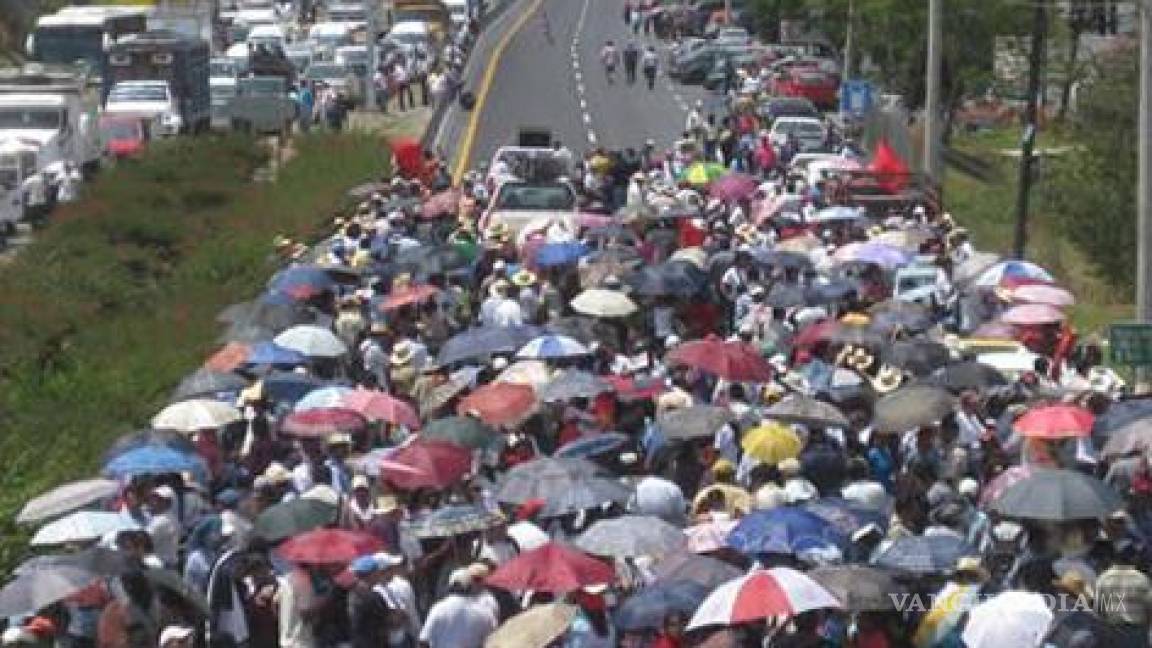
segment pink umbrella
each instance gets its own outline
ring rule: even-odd
[[[426,200],[421,208],[421,216],[426,219],[429,219],[456,214],[461,195],[459,189],[450,189],[433,195]]]
[[[608,227],[619,223],[618,219],[611,215],[583,212],[576,215],[576,222],[579,227],[584,228]]]
[[[688,539],[688,549],[694,553],[708,553],[725,548],[727,538],[732,529],[738,524],[737,520],[727,519],[725,520],[711,521],[686,528],[684,532]]]
[[[418,430],[421,425],[420,420],[414,409],[407,403],[388,394],[383,392],[362,389],[358,389],[343,395],[341,399],[344,406],[359,413],[370,421],[382,421],[404,426],[411,430]]]
[[[293,413],[285,418],[281,426],[282,433],[303,437],[323,438],[333,434],[354,432],[366,426],[366,420],[358,413],[349,409],[341,408],[316,408]]]
[[[379,308],[384,311],[392,310],[422,302],[437,294],[440,290],[436,286],[423,284],[418,284],[390,293],[380,304]]]
[[[1009,308],[1000,315],[999,321],[1009,324],[1023,326],[1051,324],[1060,322],[1067,318],[1065,313],[1056,307],[1045,304],[1024,304]]]
[[[993,322],[986,322],[978,327],[971,335],[972,338],[995,340],[1014,340],[1016,336],[1016,329],[1008,323],[991,321]]]
[[[1079,406],[1064,404],[1057,404],[1033,408],[1029,410],[1015,422],[1014,429],[1025,437],[1047,439],[1058,439],[1090,436],[1095,419],[1094,415],[1088,410]]]
[[[754,194],[760,183],[755,177],[740,173],[731,173],[712,182],[709,188],[709,194],[714,198],[731,202],[744,199]]]
[[[1032,468],[1021,465],[1015,465],[1006,469],[990,481],[984,488],[980,496],[980,503],[981,507],[985,507],[996,499],[1008,488],[1018,482],[1026,478],[1032,474]]]
[[[1021,285],[1011,292],[1011,297],[1014,302],[1026,304],[1044,304],[1060,308],[1072,307],[1075,303],[1075,298],[1071,292],[1056,286],[1039,283]]]
[[[688,626],[689,631],[708,626],[733,626],[774,617],[791,617],[809,611],[828,608],[839,609],[843,607],[836,597],[816,581],[802,572],[787,567],[780,567],[767,570],[757,569],[741,577],[722,584],[711,593],[696,610]]]

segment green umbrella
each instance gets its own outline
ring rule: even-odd
[[[502,437],[492,428],[479,419],[469,416],[453,416],[436,420],[425,426],[420,434],[424,438],[444,441],[468,448],[478,449],[498,447],[503,441]]]
[[[310,530],[329,525],[335,521],[337,513],[336,507],[323,501],[302,498],[274,505],[261,513],[256,519],[254,526],[255,536],[270,542],[282,540]]]

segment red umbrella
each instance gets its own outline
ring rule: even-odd
[[[731,381],[744,382],[766,382],[772,379],[772,368],[755,347],[741,342],[726,342],[714,337],[710,337],[706,339],[684,343],[677,346],[671,351],[668,357],[670,363],[693,367]]]
[[[380,309],[384,311],[388,311],[419,303],[424,301],[438,293],[440,289],[434,286],[425,284],[417,284],[390,293],[380,304]]]
[[[712,182],[709,188],[709,194],[714,198],[726,201],[736,201],[746,198],[756,192],[760,182],[755,177],[740,173],[731,173]]]
[[[380,551],[384,544],[376,537],[366,533],[341,529],[322,528],[309,531],[288,540],[279,547],[278,552],[284,559],[295,563],[314,564],[336,564],[349,562],[360,556]]]
[[[382,421],[404,426],[412,430],[418,430],[421,426],[421,422],[415,411],[409,404],[386,393],[363,389],[358,389],[343,395],[342,404],[349,409],[360,414],[370,421]]]
[[[471,413],[491,425],[501,425],[520,421],[530,414],[536,402],[535,390],[529,385],[501,382],[484,385],[465,398],[461,400],[457,407],[457,412],[463,416]]]
[[[1034,408],[1028,411],[1015,422],[1014,428],[1025,437],[1045,439],[1059,439],[1090,436],[1094,422],[1094,415],[1088,410],[1078,406],[1062,404]]]
[[[791,343],[794,348],[802,348],[809,347],[821,342],[829,340],[840,328],[839,323],[833,319],[825,319],[811,324],[801,329],[793,339]]]
[[[435,488],[444,488],[453,484],[469,473],[472,467],[472,452],[468,449],[445,441],[422,439],[417,439],[411,443],[397,450],[389,459],[389,463],[411,468],[419,472],[405,472],[401,469],[389,470],[386,466],[381,469],[381,479],[401,488],[411,490],[424,487]]]
[[[332,434],[354,432],[366,426],[367,422],[363,416],[349,408],[316,408],[290,414],[283,422],[280,430],[285,433],[297,436],[322,438]]]
[[[484,582],[489,585],[512,591],[533,591],[557,594],[571,592],[592,585],[611,584],[615,578],[614,567],[568,546],[554,542],[550,542],[535,549],[523,553],[497,568]]]
[[[1045,304],[1025,304],[1012,307],[1002,313],[998,319],[1004,323],[1021,326],[1052,324],[1063,321],[1067,316],[1064,312],[1053,306]]]
[[[436,194],[427,199],[422,206],[421,211],[422,218],[431,219],[456,214],[461,196],[459,189],[450,189]]]
[[[396,170],[405,178],[412,179],[421,177],[423,173],[423,150],[418,139],[408,137],[394,138],[389,142],[396,164]]]
[[[633,377],[612,374],[598,377],[609,383],[617,393],[617,397],[623,401],[631,401],[654,398],[668,391],[666,383],[660,379],[646,379],[638,380]]]
[[[1072,307],[1075,303],[1075,298],[1071,292],[1060,287],[1046,284],[1029,284],[1020,286],[1012,291],[1011,296],[1013,301],[1019,303],[1044,304],[1060,308]]]
[[[877,175],[877,184],[891,193],[898,193],[907,185],[909,171],[907,165],[891,147],[885,139],[881,139],[877,146],[868,170]]]

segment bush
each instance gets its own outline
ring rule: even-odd
[[[316,234],[344,200],[346,189],[380,172],[387,154],[375,139],[362,136],[311,136],[295,141],[297,155],[281,168],[275,184],[253,183],[250,178],[266,157],[252,140],[240,138],[182,140],[160,145],[143,161],[115,166],[87,188],[84,200],[59,211],[56,221],[8,267],[0,271],[0,452],[6,467],[0,474],[0,568],[12,565],[25,551],[26,537],[11,525],[14,514],[26,500],[53,485],[95,473],[106,446],[118,435],[147,426],[149,418],[163,405],[173,386],[209,354],[220,331],[214,317],[226,305],[254,297],[271,273],[271,241],[279,233],[303,239]]]

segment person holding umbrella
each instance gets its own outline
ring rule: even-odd
[[[378,648],[387,644],[390,631],[391,608],[378,589],[384,577],[384,571],[374,555],[366,555],[358,558],[349,565],[349,572],[356,578],[349,590],[347,600],[349,625],[352,648]]]

